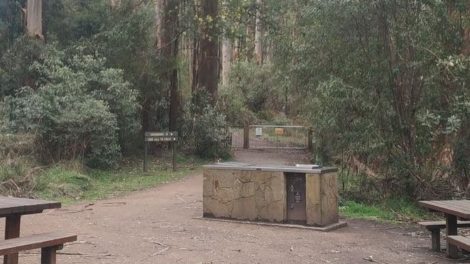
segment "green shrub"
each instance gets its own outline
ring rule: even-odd
[[[228,88],[223,88],[219,93],[219,106],[220,108],[226,116],[227,121],[231,126],[238,127],[243,127],[247,123],[254,123],[257,119],[256,115],[247,107],[243,98],[240,92],[231,90]]]
[[[25,90],[21,97],[13,99],[15,119],[15,124],[20,130],[33,131],[37,136],[41,157],[46,161],[83,158],[91,167],[111,167],[115,165],[120,155],[117,137],[117,123],[116,116],[111,113],[105,103],[86,95],[76,96],[60,96],[56,90],[42,89],[38,91]]]
[[[37,88],[24,87],[13,97],[7,98],[5,102],[5,112],[7,121],[4,125],[11,131],[32,133],[37,135],[39,152],[44,161],[54,161],[66,159],[84,159],[89,166],[102,168],[115,166],[121,154],[120,142],[124,142],[127,136],[138,128],[136,116],[137,108],[135,92],[130,88],[128,83],[124,81],[121,70],[106,68],[104,59],[94,56],[82,54],[80,49],[74,51],[75,54],[68,55],[50,46],[39,61],[35,62],[30,68],[38,74]]]
[[[20,88],[27,85],[32,86],[36,85],[34,81],[37,77],[37,73],[29,66],[39,59],[45,47],[43,43],[33,40],[28,37],[21,37],[16,40],[11,48],[5,51],[5,53],[0,58],[0,95],[1,97],[15,94]]]
[[[221,89],[220,96],[220,101],[224,107],[221,109],[227,113],[228,121],[232,124],[239,126],[248,121],[253,121],[256,119],[254,113],[259,114],[257,118],[265,119],[269,119],[275,116],[275,112],[281,111],[283,106],[279,101],[280,95],[275,80],[272,67],[268,64],[261,66],[254,63],[246,62],[238,62],[232,67],[229,80],[229,84]]]
[[[206,158],[225,158],[229,157],[230,146],[227,146],[225,142],[228,134],[224,115],[217,112],[217,110],[211,107],[206,107],[203,111],[202,115],[196,117],[194,125],[195,150],[197,155]]]
[[[197,155],[203,158],[228,158],[230,155],[230,146],[227,139],[229,138],[228,127],[225,115],[221,113],[216,108],[211,106],[208,102],[208,96],[203,93],[194,95],[198,98],[193,98],[194,103],[188,104],[182,128],[183,134],[183,139],[187,147],[191,148]]]

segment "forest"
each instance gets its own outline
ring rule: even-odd
[[[345,198],[371,202],[396,197],[406,197],[412,199],[470,197],[470,1],[461,0],[188,0],[0,0],[0,145],[2,190],[20,188],[18,181],[8,181],[19,175],[31,178],[37,165],[50,165],[65,161],[78,161],[87,167],[105,170],[119,168],[125,158],[142,155],[144,131],[178,131],[181,138],[178,149],[208,159],[229,158],[231,148],[224,143],[230,128],[257,123],[305,125],[313,128],[315,139],[313,163],[340,166],[340,187]]]

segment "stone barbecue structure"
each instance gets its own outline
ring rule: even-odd
[[[337,225],[339,221],[338,210],[337,169],[331,168],[295,167],[291,166],[263,166],[238,163],[220,163],[204,166],[203,199],[203,207],[204,217],[278,223],[298,224],[310,226],[323,227]]]

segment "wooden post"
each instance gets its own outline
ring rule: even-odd
[[[243,136],[244,140],[243,147],[245,149],[249,149],[249,135],[250,129],[248,128],[250,128],[248,123],[246,123],[244,127],[244,131]]]
[[[176,165],[175,154],[176,156],[175,145],[176,145],[175,142],[172,142],[170,143],[172,147],[172,163],[173,171],[176,171]]]
[[[56,252],[57,248],[55,247],[49,247],[45,248],[42,248],[41,253],[41,264],[56,264]]]
[[[457,217],[454,215],[446,214],[446,228],[447,236],[457,235]],[[447,253],[448,257],[455,259],[458,258],[458,249],[455,245],[451,245],[447,240]]]
[[[432,241],[432,250],[438,252],[440,252],[440,228],[435,228],[431,230],[429,231],[431,231]]]
[[[147,164],[148,148],[148,143],[144,138],[144,153],[143,170],[145,172],[147,172],[148,168],[147,167],[148,165]]]
[[[313,128],[308,128],[308,151],[312,153],[313,153]]]
[[[5,239],[19,238],[20,234],[21,215],[17,214],[19,215],[10,215],[6,217],[5,235]],[[14,253],[16,254],[5,255],[4,258],[4,264],[18,264],[18,253]]]

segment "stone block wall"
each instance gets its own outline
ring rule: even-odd
[[[207,169],[204,171],[203,196],[203,206],[204,216],[209,217],[225,218],[255,221],[282,222],[286,220],[286,195],[285,178],[283,172],[252,171],[236,170],[215,170]]]
[[[327,173],[325,174],[306,174],[306,203],[307,225],[318,226],[324,226],[339,222],[338,202],[337,179],[337,173]]]
[[[233,167],[212,168],[208,165],[204,170],[203,195],[203,211],[204,217],[209,217],[244,220],[284,223],[288,221],[286,177],[285,171],[292,172],[292,167],[284,171],[280,170],[260,169],[246,169]],[[305,224],[322,227],[334,224],[339,222],[338,207],[337,174],[335,169],[318,170],[318,173],[305,171],[306,182],[305,209],[306,215]]]

